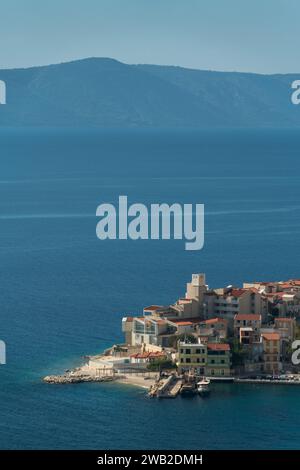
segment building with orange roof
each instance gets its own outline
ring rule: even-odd
[[[257,314],[237,314],[234,318],[234,335],[239,339],[240,343],[248,344],[252,344],[254,342],[259,342],[260,338],[259,334],[262,322],[261,315]],[[248,336],[249,341],[250,342],[246,341]]]
[[[168,320],[169,324],[176,328],[176,334],[180,336],[186,334],[194,334],[195,332],[197,323],[194,322],[196,321],[191,321],[194,319],[172,319]]]
[[[300,281],[296,279],[292,279],[287,281],[282,281],[267,283],[263,282],[251,283],[244,283],[242,287],[256,287],[262,295],[268,299],[269,309],[271,313],[284,317],[293,315],[300,316]]]
[[[228,320],[227,320],[223,318],[222,318],[217,317],[202,321],[199,326],[199,333],[201,337],[208,337],[206,338],[213,337],[223,339],[227,338],[228,330]]]
[[[285,291],[277,294],[277,296],[274,300],[273,310],[274,314],[278,314],[279,317],[284,317],[293,315],[298,316],[300,315],[300,291]]]
[[[292,341],[295,339],[296,329],[296,320],[295,318],[287,317],[278,317],[276,318],[275,319],[275,325],[276,331],[277,329],[281,336],[282,340]]]
[[[171,346],[170,341],[174,340],[174,335],[176,335],[177,330],[175,326],[171,325],[166,319],[147,316],[145,317],[134,317],[132,322],[131,337],[131,346],[140,346],[144,347],[150,345],[163,347],[167,347]]]
[[[207,348],[206,375],[214,377],[229,377],[231,374],[231,353],[229,344],[223,343],[207,343]]]
[[[198,343],[191,343],[183,341],[178,343],[178,367],[180,373],[188,372],[190,369],[199,375],[204,375],[224,378],[231,376],[231,353],[229,344],[217,342],[205,344],[198,338]]]
[[[280,353],[280,334],[272,331],[268,332],[267,333],[265,329],[261,335],[263,346],[263,369],[265,373],[272,374],[277,374],[281,371]]]
[[[164,352],[156,351],[152,351],[150,352],[144,352],[133,354],[130,357],[130,362],[133,364],[138,364],[149,363],[153,362],[157,360],[161,360],[166,358],[166,353]]]
[[[192,280],[187,284],[185,296],[178,299],[175,303],[165,306],[154,304],[148,306],[143,309],[143,316],[129,316],[122,319],[122,326],[126,344],[143,351],[150,351],[150,348],[171,348],[176,349],[177,342],[184,335],[198,337],[201,344],[205,346],[207,352],[205,366],[211,375],[227,375],[230,368],[230,352],[229,347],[220,342],[226,340],[229,331],[231,336],[232,330],[249,354],[247,358],[252,364],[259,363],[259,368],[263,363],[263,370],[274,373],[280,369],[280,355],[284,356],[285,347],[295,338],[296,321],[294,317],[300,316],[300,279],[291,279],[287,281],[243,283],[243,287],[229,286],[223,288],[211,289],[206,285],[205,273],[192,274]],[[275,318],[273,328],[266,327],[271,314]],[[135,357],[136,360],[145,358]]]
[[[264,318],[266,318],[268,311],[268,301],[257,289],[251,288],[238,288],[230,286],[229,287],[215,290],[216,294],[214,301],[214,308],[213,315],[216,316],[232,320],[236,314],[249,314],[247,313],[260,314]]]

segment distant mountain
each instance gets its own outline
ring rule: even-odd
[[[300,127],[300,106],[296,106],[291,103],[291,84],[293,80],[300,79],[300,74],[272,75],[262,75],[247,73],[203,71],[178,67],[147,65],[128,65],[108,58],[92,58],[67,63],[23,69],[0,70],[0,80],[5,80],[7,87],[7,105],[0,105],[0,126],[76,126],[99,127],[210,127],[214,126],[271,127]]]

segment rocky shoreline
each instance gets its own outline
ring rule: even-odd
[[[44,377],[43,380],[44,383],[53,384],[70,384],[88,382],[110,382],[116,379],[112,376],[102,377],[83,375],[77,375],[65,374],[63,375],[52,375]]]

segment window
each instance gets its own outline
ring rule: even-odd
[[[191,361],[191,359],[190,358],[186,358],[186,363],[190,363]]]
[[[186,349],[185,352],[185,354],[191,354],[191,350],[190,349]]]

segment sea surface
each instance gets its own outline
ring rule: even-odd
[[[205,400],[198,398],[160,401],[147,399],[144,390],[127,385],[105,384],[85,384],[57,386],[43,384],[40,379],[47,374],[58,373],[81,363],[83,355],[98,353],[111,344],[122,341],[121,320],[123,316],[141,314],[144,305],[171,303],[184,294],[192,273],[205,272],[210,286],[216,287],[248,281],[300,278],[300,132],[272,130],[182,131],[163,130],[157,131],[0,129],[0,338],[7,343],[7,364],[0,366],[0,449],[300,449],[300,387],[251,385],[214,385],[211,396]],[[96,207],[103,202],[117,203],[119,195],[127,195],[130,202],[205,203],[205,245],[202,251],[185,251],[182,240],[101,241],[96,238]]]

